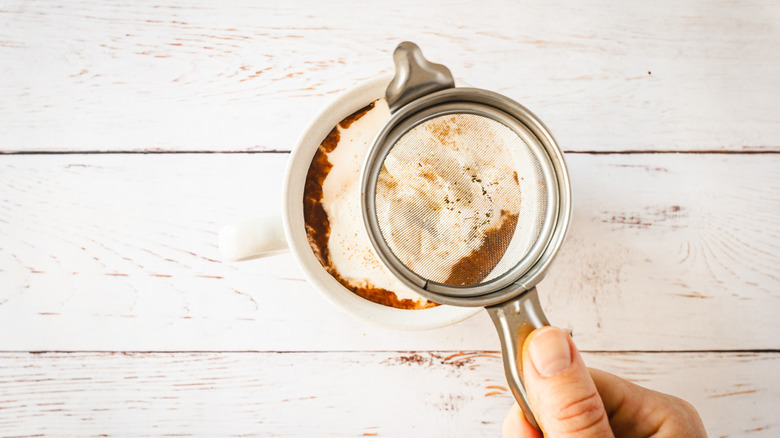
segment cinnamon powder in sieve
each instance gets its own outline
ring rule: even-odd
[[[518,220],[518,214],[510,214],[502,209],[501,214],[503,220],[500,227],[487,231],[484,236],[480,247],[461,259],[454,265],[449,277],[445,280],[443,284],[462,286],[472,286],[480,283],[487,277],[500,261],[507,249],[514,233]]]

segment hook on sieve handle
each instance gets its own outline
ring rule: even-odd
[[[430,62],[423,57],[421,49],[415,44],[407,41],[399,44],[393,53],[396,70],[395,75],[386,91],[386,98],[391,112],[394,112],[403,106],[427,94],[444,89],[454,87],[454,79],[450,71],[446,66]]]
[[[521,355],[524,342],[527,337],[534,329],[549,325],[540,304],[536,288],[534,287],[526,292],[506,302],[486,308],[497,329],[501,343],[504,366],[506,375],[510,388],[522,411],[527,421],[539,431],[539,426],[530,408],[522,377],[522,360]]]

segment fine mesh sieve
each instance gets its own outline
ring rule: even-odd
[[[376,218],[382,237],[397,260],[416,275],[428,281],[429,285],[458,286],[457,295],[480,295],[483,289],[471,290],[478,285],[494,288],[524,260],[532,261],[542,248],[534,245],[545,230],[549,235],[552,211],[546,188],[552,184],[550,168],[541,152],[529,146],[521,137],[529,135],[499,111],[474,106],[448,105],[437,109],[438,115],[420,120],[410,129],[396,134],[379,171],[375,193]]]
[[[485,306],[499,331],[507,376],[514,394],[532,426],[536,424],[527,402],[521,376],[519,356],[525,336],[535,328],[548,324],[539,304],[535,286],[547,270],[567,231],[571,208],[568,174],[559,148],[543,124],[524,107],[502,95],[481,89],[454,87],[454,81],[447,67],[426,61],[416,45],[406,42],[399,45],[394,54],[396,74],[386,93],[392,115],[373,142],[362,168],[361,195],[364,222],[370,240],[380,259],[399,279],[422,296],[439,303],[460,306]]]

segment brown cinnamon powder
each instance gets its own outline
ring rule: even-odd
[[[354,113],[342,120],[339,124],[340,128],[347,129],[351,126],[350,125],[359,119],[369,111],[374,108],[376,102],[371,102],[370,104],[360,109]]]
[[[327,243],[330,235],[330,229],[329,220],[321,202],[323,195],[322,184],[332,167],[327,157],[327,147],[338,142],[339,134],[335,127],[322,143],[315,153],[307,173],[304,189],[303,208],[305,227],[310,245],[315,255],[323,266],[329,266],[329,256]]]
[[[515,230],[518,220],[518,214],[510,214],[502,209],[501,216],[503,220],[499,228],[488,231],[483,238],[481,245],[467,256],[458,261],[453,267],[449,277],[445,280],[443,284],[462,286],[473,286],[483,281],[500,261],[509,245]]]

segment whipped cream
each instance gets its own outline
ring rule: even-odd
[[[408,299],[424,305],[428,302],[398,280],[380,261],[371,244],[363,223],[360,196],[360,171],[367,152],[374,138],[391,115],[385,99],[376,100],[374,107],[353,122],[345,129],[339,126],[339,140],[335,149],[326,155],[328,160],[333,166],[322,184],[322,204],[330,223],[330,233],[328,244],[330,263],[342,278],[354,287],[365,288],[379,288],[394,292],[399,300]]]

